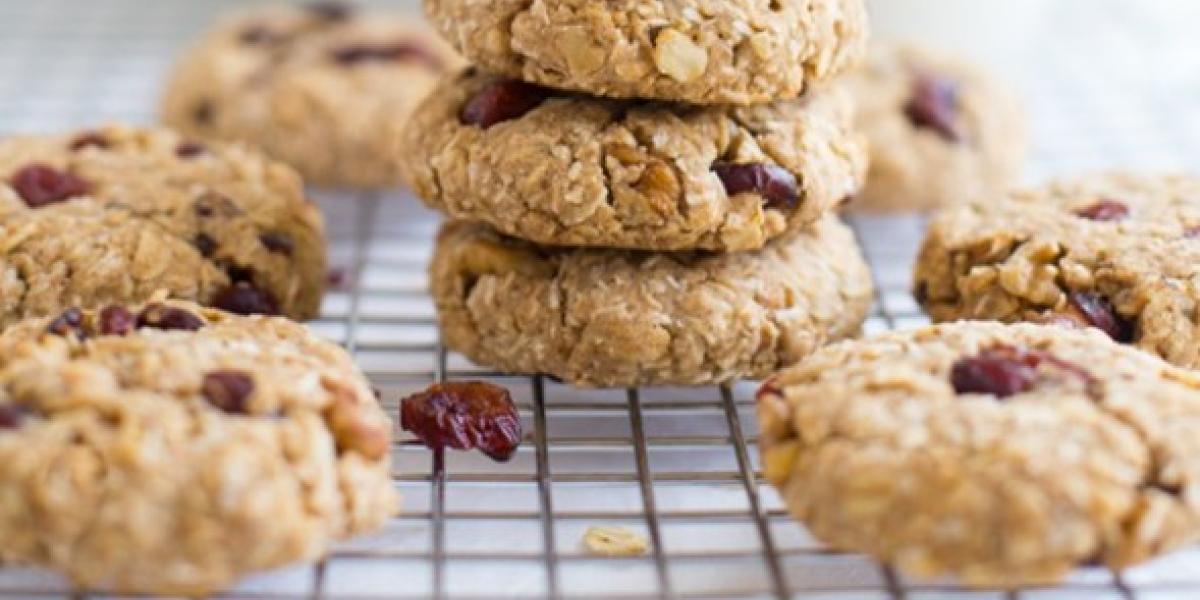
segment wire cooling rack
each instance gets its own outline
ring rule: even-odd
[[[344,273],[344,284],[330,292],[314,329],[348,347],[377,386],[393,416],[400,398],[439,379],[482,378],[507,386],[518,401],[528,438],[511,462],[496,464],[476,453],[449,453],[440,475],[432,475],[430,452],[404,437],[393,448],[395,484],[405,496],[405,511],[377,534],[342,544],[324,561],[251,577],[227,595],[240,598],[858,598],[1192,598],[1200,596],[1200,547],[1184,550],[1119,574],[1098,567],[1078,570],[1060,587],[1005,592],[964,590],[949,582],[913,582],[860,555],[831,552],[787,516],[778,496],[760,480],[752,383],[696,389],[575,390],[543,378],[508,377],[478,368],[440,346],[424,272],[437,219],[403,194],[314,193],[330,220],[331,262]],[[1041,28],[1013,31],[1012,49],[994,65],[1020,85],[1028,100],[1035,141],[1032,178],[1109,166],[1196,171],[1200,166],[1200,50],[1188,28],[1200,12],[1191,0],[1046,0],[1048,14]],[[38,1],[0,3],[0,132],[59,130],[111,120],[150,123],[164,72],[180,46],[220,11],[246,2],[177,0]],[[925,322],[908,292],[910,262],[923,227],[920,218],[853,218],[880,290],[866,331],[909,327]],[[591,525],[622,525],[638,531],[651,542],[646,556],[596,559],[581,550],[582,533]],[[90,596],[44,570],[0,568],[0,598]],[[391,7],[414,11],[415,2],[395,2]]]

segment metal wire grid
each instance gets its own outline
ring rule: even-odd
[[[436,220],[405,196],[317,193],[330,222],[331,262],[344,270],[345,285],[329,294],[314,329],[346,345],[384,394],[386,409],[395,415],[397,399],[438,379],[486,378],[512,389],[529,436],[513,461],[498,465],[474,453],[450,453],[439,470],[428,452],[405,437],[393,448],[395,484],[405,496],[406,510],[378,534],[342,544],[324,561],[251,578],[227,595],[240,598],[559,597],[684,598],[1185,598],[1200,595],[1200,549],[1188,549],[1118,575],[1096,567],[1078,570],[1062,587],[1005,592],[961,590],[951,582],[915,583],[859,555],[831,553],[787,516],[777,495],[760,481],[752,383],[700,389],[575,390],[546,379],[509,377],[481,369],[440,346],[423,275]],[[1025,89],[1034,123],[1036,176],[1108,165],[1195,169],[1200,160],[1199,52],[1131,2],[1064,0],[1056,2],[1055,39],[1014,52],[1015,76]],[[48,0],[36,3],[0,2],[6,33],[0,39],[0,131],[61,129],[109,119],[149,122],[161,76],[178,44],[233,1],[213,2],[111,0],[100,5]],[[878,282],[878,301],[865,328],[868,332],[913,326],[925,322],[907,291],[910,260],[923,224],[913,217],[852,220]],[[580,549],[581,532],[592,524],[622,524],[643,532],[652,544],[645,557],[610,559],[591,558]],[[88,596],[43,570],[0,568],[0,597]],[[1185,8],[1184,0],[1157,2]]]

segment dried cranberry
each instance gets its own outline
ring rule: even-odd
[[[217,248],[218,244],[212,237],[205,233],[198,233],[193,239],[193,244],[203,257],[211,257]]]
[[[138,316],[136,326],[164,330],[198,330],[205,326],[205,322],[199,317],[187,310],[158,303],[147,305]]]
[[[136,324],[136,320],[133,314],[128,310],[121,306],[113,305],[104,308],[100,311],[98,325],[101,335],[114,335],[121,336],[125,335],[133,329]]]
[[[1200,235],[1200,225],[1193,225],[1185,228],[1184,231],[1184,238],[1194,238]]]
[[[12,177],[12,185],[28,206],[35,208],[86,194],[90,190],[87,182],[72,173],[58,170],[50,166],[42,164],[32,164],[17,171]]]
[[[381,45],[360,44],[333,49],[330,54],[333,60],[343,65],[351,65],[367,62],[409,61],[419,63],[433,70],[439,70],[443,67],[441,59],[419,44],[407,41],[401,41],[389,44]]]
[[[467,101],[459,117],[463,123],[477,125],[485,129],[497,123],[520,117],[541,104],[548,96],[547,90],[538,86],[515,80],[502,80],[491,83],[483,88]]]
[[[756,393],[756,400],[762,401],[761,400],[768,396],[779,396],[782,392],[775,378],[771,378],[762,382],[762,383]]]
[[[321,19],[332,22],[343,21],[349,18],[353,12],[353,7],[343,2],[329,1],[324,2],[313,2],[305,5],[305,9],[311,14]]]
[[[402,400],[400,414],[402,428],[413,433],[427,446],[434,449],[449,447],[462,450],[478,449],[498,462],[510,459],[520,442],[522,434],[519,416],[508,390],[482,381],[435,383],[426,390],[412,395]]]
[[[192,141],[185,141],[178,144],[175,150],[177,157],[184,159],[190,159],[206,152],[206,147],[202,144]]]
[[[264,246],[271,252],[290,256],[294,249],[294,243],[291,237],[285,233],[275,232],[270,232],[261,235],[259,239]]]
[[[102,149],[109,148],[109,142],[103,135],[97,132],[84,132],[73,139],[69,147],[71,151],[78,151],[90,146]]]
[[[991,394],[1001,398],[1024,392],[1032,387],[1036,376],[1036,367],[1041,362],[1038,356],[1010,346],[999,346],[984,350],[977,356],[961,359],[953,365],[951,373],[951,382],[957,394],[976,393]]]
[[[1069,303],[1081,313],[1089,325],[1100,329],[1110,336],[1113,340],[1124,343],[1132,342],[1134,335],[1134,328],[1132,323],[1118,314],[1108,300],[1096,294],[1085,292],[1073,292],[1068,295]]]
[[[931,73],[919,73],[915,78],[911,96],[904,109],[909,121],[916,127],[932,129],[948,142],[958,142],[964,137],[957,124],[958,100],[959,90],[956,82]]]
[[[240,42],[247,45],[256,45],[270,43],[275,41],[279,38],[271,29],[264,25],[260,24],[256,24],[245,28],[240,33],[238,37]]]
[[[259,289],[251,283],[246,281],[237,281],[216,294],[211,302],[211,306],[233,313],[243,315],[259,314],[276,315],[280,313],[278,303],[274,297],[267,291]]]
[[[780,166],[762,163],[738,164],[720,161],[713,164],[712,169],[721,180],[726,191],[730,196],[746,192],[758,193],[764,199],[766,208],[791,209],[796,207],[798,203],[797,180],[793,174]]]
[[[1037,376],[1037,368],[1043,364],[1048,364],[1090,385],[1095,380],[1084,368],[1039,350],[1030,350],[1003,345],[982,350],[977,356],[960,359],[954,364],[951,371],[951,382],[957,394],[975,393],[990,394],[1002,398],[1027,391],[1033,387]]]
[[[202,383],[201,392],[208,402],[224,412],[238,414],[244,414],[248,411],[247,401],[255,388],[253,378],[248,374],[240,371],[230,370],[218,370],[205,375]]]
[[[1118,221],[1123,220],[1129,216],[1130,212],[1128,206],[1121,202],[1109,199],[1102,199],[1091,205],[1074,211],[1076,215],[1093,221]]]
[[[67,309],[51,321],[47,328],[48,332],[60,336],[66,336],[72,333],[82,333],[83,314],[79,308],[72,307]]]
[[[0,404],[0,429],[16,429],[20,427],[24,419],[24,412],[19,408],[11,404]]]

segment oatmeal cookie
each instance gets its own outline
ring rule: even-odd
[[[226,587],[246,573],[320,557],[335,540],[378,528],[399,506],[389,473],[390,421],[374,398],[367,382],[344,351],[285,318],[257,316],[242,317],[185,302],[156,300],[146,306],[111,305],[99,310],[68,309],[58,316],[21,321],[0,334],[0,559],[49,567],[66,573],[79,587],[122,592],[200,596]]]
[[[994,322],[959,322],[832,345],[764,383],[758,394],[764,472],[794,514],[818,537],[840,550],[865,552],[920,578],[952,573],[971,585],[1010,587],[1058,582],[1073,566],[1100,563],[1119,569],[1196,540],[1200,531],[1200,444],[1200,376],[1114,342],[1098,332],[1029,324],[1006,325]]]
[[[979,200],[945,210],[932,221],[916,263],[915,296],[934,320],[979,319],[1048,321],[1064,325],[1098,327],[1120,342],[1130,343],[1180,366],[1200,368],[1200,327],[1196,319],[1200,289],[1200,179],[1187,176],[1162,176],[1111,173],[1094,175]]]
[[[813,84],[825,81],[846,70],[863,55],[868,27],[863,0],[730,0],[719,2],[700,0],[623,0],[603,2],[584,0],[424,0],[426,14],[447,39],[472,62],[490,71],[550,87],[612,97],[654,99],[702,104],[746,104],[793,98]]]
[[[551,249],[500,236],[482,225],[462,223],[446,224],[439,237],[431,267],[431,286],[445,343],[478,363],[517,373],[546,373],[581,386],[695,385],[762,377],[809,354],[824,343],[858,333],[873,297],[870,275],[850,230],[830,216],[803,232],[775,240],[759,251],[733,254],[689,253],[669,254],[593,249]]]
[[[864,190],[849,205],[849,209],[873,212],[925,210],[1005,189],[1018,179],[1025,159],[1028,145],[1025,116],[1018,100],[1006,87],[972,64],[933,50],[910,45],[881,43],[872,48],[868,63],[845,79],[858,109],[857,126],[869,140],[870,166]]]
[[[748,250],[762,247],[769,239],[811,224],[859,189],[866,169],[865,144],[851,129],[852,106],[841,89],[833,89],[802,99],[750,107],[696,107],[674,104],[621,102],[561,93],[468,70],[445,81],[414,113],[406,137],[403,167],[408,181],[424,201],[454,218],[486,222],[503,233],[544,244],[658,250]]]
[[[324,2],[310,7],[267,7],[240,13],[216,26],[180,59],[165,91],[160,112],[164,122],[192,136],[207,140],[239,140],[254,144],[268,154],[295,167],[312,184],[375,188],[397,186],[400,182],[396,163],[403,150],[398,140],[408,114],[445,71],[459,68],[462,59],[423,25],[385,14],[359,14]]]
[[[64,135],[17,136],[0,141],[0,328],[27,316],[46,316],[70,306],[96,307],[115,302],[142,302],[157,290],[240,313],[279,313],[295,318],[309,318],[317,315],[325,281],[326,259],[323,221],[316,207],[306,201],[300,179],[293,170],[238,145],[200,144],[166,130],[112,126]]]

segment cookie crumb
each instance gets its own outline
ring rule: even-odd
[[[590,526],[585,532],[582,539],[584,548],[589,554],[598,556],[621,557],[638,556],[643,555],[647,552],[648,546],[646,538],[639,533],[624,526],[600,525],[598,526]]]

